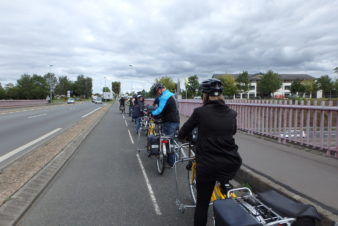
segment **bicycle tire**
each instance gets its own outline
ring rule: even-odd
[[[196,180],[196,164],[195,160],[193,160],[192,165],[190,170],[186,170],[188,171],[188,183],[191,197],[194,204],[196,205],[197,201],[197,197]],[[191,150],[189,150],[189,157],[193,156],[192,155]]]
[[[157,171],[159,175],[162,175],[164,173],[165,165],[165,156],[163,150],[163,148],[166,148],[165,145],[166,144],[160,143],[160,148],[159,155],[157,157],[156,163],[157,167]]]

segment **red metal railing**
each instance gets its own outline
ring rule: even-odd
[[[334,106],[332,102],[322,102],[318,106],[316,101],[311,106],[309,101],[305,104],[304,102],[279,101],[275,100],[270,101],[260,100],[242,100],[240,101],[226,100],[227,105],[238,112],[237,121],[237,128],[250,134],[256,134],[274,138],[283,143],[290,142],[299,144],[308,147],[317,148],[326,151],[326,154],[338,158],[338,135],[337,131],[338,125],[338,107]],[[201,100],[178,100],[180,115],[190,116],[195,108],[202,105]],[[148,99],[145,103],[152,104],[153,100]]]

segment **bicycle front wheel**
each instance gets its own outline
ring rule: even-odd
[[[164,173],[165,165],[165,154],[164,154],[166,150],[166,145],[162,143],[160,143],[160,148],[159,155],[157,157],[157,170],[159,175],[162,175]]]

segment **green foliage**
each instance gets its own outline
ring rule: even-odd
[[[0,99],[5,99],[6,97],[6,92],[4,88],[2,86],[0,82]]]
[[[92,78],[88,77],[84,77],[84,75],[80,75],[77,77],[77,81],[75,81],[74,86],[74,90],[76,95],[79,96],[83,96],[86,98],[87,98],[91,97],[92,93]]]
[[[19,91],[18,87],[13,85],[12,83],[8,83],[7,85],[6,83],[5,89],[6,95],[6,99],[20,99],[19,95]]]
[[[188,78],[185,85],[187,93],[187,97],[189,98],[193,98],[195,96],[201,95],[198,90],[199,86],[198,76],[196,75],[195,75],[188,77]],[[184,95],[186,94],[185,92]]]
[[[303,85],[304,89],[304,91],[310,95],[310,98],[312,98],[312,93],[316,91],[317,91],[317,83],[315,81],[311,80],[305,80],[300,83]]]
[[[292,94],[296,94],[297,92],[299,93],[303,93],[305,92],[305,88],[301,82],[300,80],[296,80],[294,81],[293,81],[291,85],[290,90]]]
[[[240,92],[244,92],[244,93],[248,92],[250,87],[250,83],[249,76],[247,71],[243,71],[243,72],[239,74],[238,78],[236,79],[237,85],[237,87]]]
[[[223,93],[225,97],[231,98],[236,94],[238,89],[237,88],[236,82],[233,76],[231,75],[224,75],[219,78],[223,84],[224,88]]]
[[[48,73],[44,75],[44,77],[47,82],[47,84],[51,86],[53,91],[54,91],[54,90],[58,83],[58,81],[54,73]]]
[[[334,88],[337,92],[338,90],[338,80],[337,78],[334,84]]]
[[[335,73],[337,73],[338,75],[338,67],[337,67],[333,69]]]
[[[159,83],[158,82],[163,84],[166,88],[167,89],[172,92],[176,92],[177,85],[173,80],[171,77],[165,76],[155,80],[155,83]]]
[[[105,92],[110,92],[110,89],[107,87],[103,87],[102,91]]]
[[[282,83],[282,82],[278,74],[273,72],[273,71],[270,70],[262,76],[261,79],[258,83],[258,89],[260,93],[264,96],[271,96],[271,92],[272,93],[276,91],[281,87]]]
[[[115,94],[119,95],[121,91],[121,83],[117,81],[113,82],[112,83],[112,90]]]
[[[68,90],[72,92],[73,90],[73,82],[70,80],[69,80],[67,76],[61,76],[58,78],[58,82],[55,88],[55,94],[58,95],[67,95],[67,92]]]
[[[324,90],[323,91],[324,94],[329,92],[332,91],[332,90],[334,86],[333,82],[332,82],[330,77],[328,75],[324,75],[320,77],[317,81],[318,85],[318,89]]]
[[[21,78],[17,81],[17,85],[16,87],[18,91],[17,96],[17,98],[22,99],[45,99],[48,94],[49,90],[47,82],[45,78],[41,76],[34,74],[33,76],[27,75],[29,74],[25,74],[21,76]]]

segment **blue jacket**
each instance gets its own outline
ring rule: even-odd
[[[179,122],[179,113],[177,107],[176,101],[173,93],[168,90],[165,90],[159,98],[159,105],[157,109],[152,112],[152,115],[161,117],[163,122]]]

